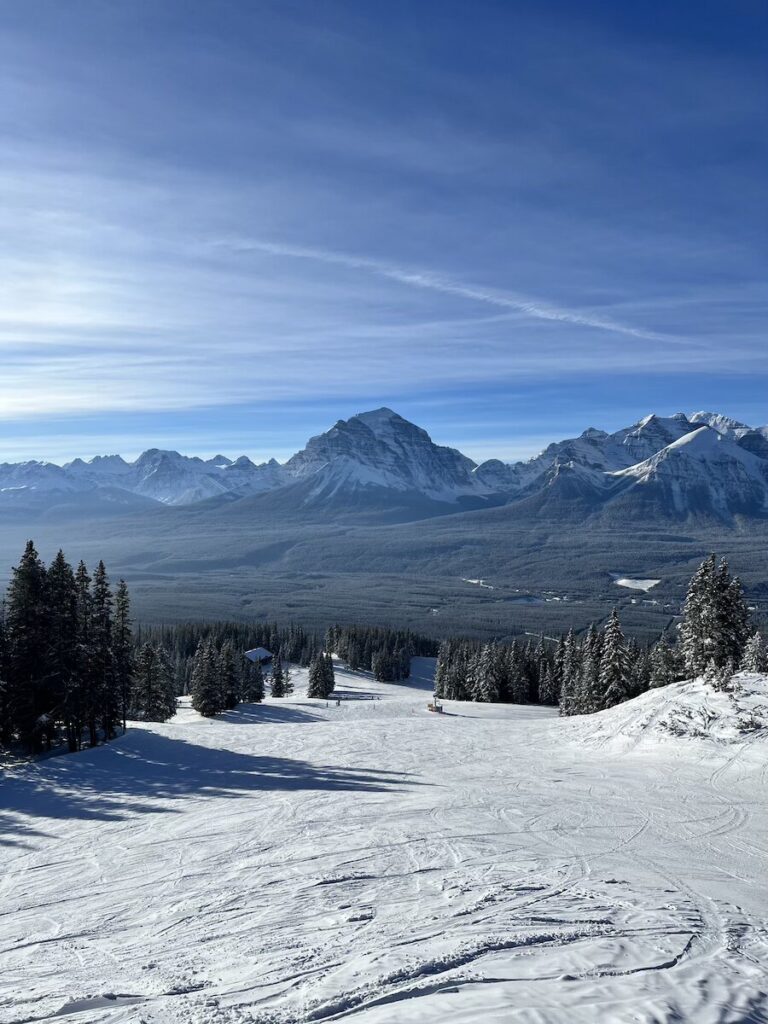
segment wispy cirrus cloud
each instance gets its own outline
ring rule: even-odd
[[[641,5],[616,5],[610,18],[568,14],[561,3],[557,20],[535,5],[484,5],[472,23],[434,16],[433,5],[366,6],[294,4],[232,5],[226,19],[212,5],[66,5],[32,0],[8,10],[0,34],[0,449],[63,453],[66,427],[77,455],[145,442],[209,451],[220,435],[232,451],[277,452],[343,416],[384,402],[434,428],[440,441],[466,444],[472,454],[516,452],[592,423],[610,427],[650,411],[714,405],[757,421],[768,367],[764,240],[765,146],[759,127],[767,96],[759,35],[729,17],[722,30],[743,35],[727,53],[695,43],[707,19],[653,32]],[[495,412],[492,425],[470,429],[468,408]]]
[[[670,336],[643,328],[618,322],[609,318],[558,307],[552,304],[456,281],[431,271],[412,270],[386,262],[339,252],[251,239],[243,239],[220,243],[240,252],[259,252],[281,257],[300,259],[365,271],[407,286],[449,295],[508,310],[529,318],[592,328],[647,340],[673,340]]]

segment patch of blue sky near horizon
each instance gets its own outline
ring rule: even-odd
[[[746,2],[718,18],[716,5],[698,4],[693,22],[658,2],[624,13],[601,4],[515,3],[441,3],[372,5],[312,4],[164,3],[156,8],[30,0],[0,17],[0,359],[0,459],[33,456],[57,459],[153,446],[283,457],[339,417],[386,403],[474,457],[525,457],[547,442],[594,425],[614,429],[645,414],[711,406],[759,424],[766,378],[766,140],[759,127],[768,96],[759,40],[768,38],[765,13]]]

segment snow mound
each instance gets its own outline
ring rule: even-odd
[[[719,692],[701,679],[676,683],[646,692],[638,697],[592,716],[581,716],[573,720],[574,738],[586,744],[601,746],[614,742],[666,741],[671,738],[704,739],[722,743],[746,742],[756,739],[768,740],[768,676],[740,672],[734,678],[731,692]]]

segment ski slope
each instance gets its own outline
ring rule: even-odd
[[[364,675],[337,671],[337,687],[349,697],[338,707],[302,697],[304,672],[295,672],[296,698],[241,708],[209,722],[187,708],[166,725],[137,726],[111,745],[14,769],[0,781],[0,1022],[53,1021],[68,1024],[278,1024],[338,1020],[383,1024],[566,1024],[684,1022],[719,1024],[768,1021],[768,823],[764,732],[723,739],[667,736],[658,728],[621,746],[609,743],[599,717],[565,720],[542,708],[447,703],[444,716],[427,713],[433,663],[421,659],[408,686],[377,684]],[[629,715],[629,704],[603,715]]]

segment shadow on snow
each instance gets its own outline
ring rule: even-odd
[[[244,798],[262,792],[312,790],[372,793],[417,783],[407,781],[404,774],[367,769],[315,765],[299,759],[256,755],[200,745],[146,730],[130,730],[124,737],[102,747],[26,765],[5,774],[0,781],[0,844],[28,846],[26,839],[46,834],[33,828],[32,819],[121,820],[135,813],[161,813],[177,810],[159,801],[175,801],[191,796],[209,798]]]

